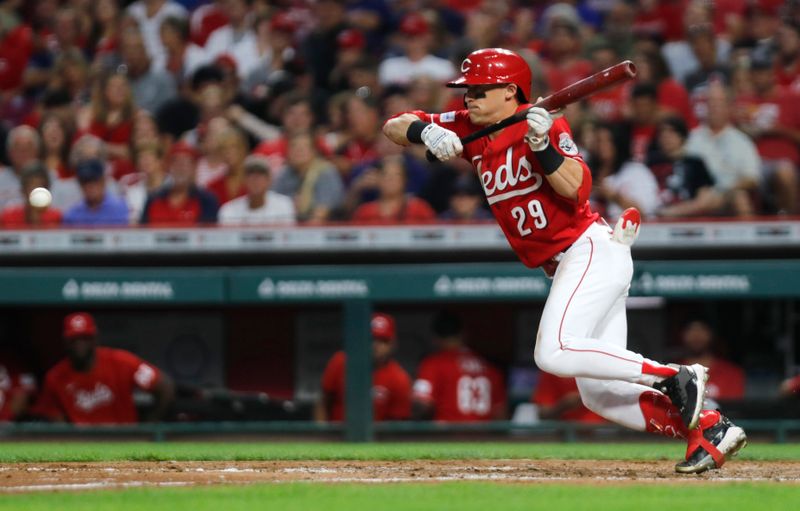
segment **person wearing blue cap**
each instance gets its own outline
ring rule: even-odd
[[[80,185],[83,199],[64,214],[63,223],[68,226],[95,226],[128,225],[128,209],[126,203],[121,199],[113,195],[106,190],[105,173],[105,168],[101,160],[89,159],[79,163],[76,169],[76,176]]]

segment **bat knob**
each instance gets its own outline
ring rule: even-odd
[[[435,162],[439,162],[438,158],[429,150],[427,150],[425,155],[428,162],[435,163]]]

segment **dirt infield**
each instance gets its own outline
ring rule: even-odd
[[[516,483],[538,483],[555,482],[585,484],[622,484],[642,482],[655,482],[671,484],[691,484],[755,481],[769,481],[800,484],[800,462],[776,462],[732,461],[721,470],[711,471],[699,476],[687,476],[674,473],[672,463],[665,461],[658,462],[546,460],[450,460],[446,461],[363,462],[317,461],[283,462],[155,462],[7,464],[0,466],[0,493],[105,489],[150,486],[193,486],[197,485],[308,482],[394,483],[401,482],[435,482],[471,480]]]

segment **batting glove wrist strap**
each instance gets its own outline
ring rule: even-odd
[[[406,136],[409,142],[419,144],[423,143],[422,134],[423,130],[431,124],[420,120],[412,122],[407,129]]]
[[[544,149],[533,153],[537,159],[544,173],[547,175],[554,173],[561,165],[565,159],[549,142]]]

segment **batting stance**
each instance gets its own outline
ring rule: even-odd
[[[471,162],[479,175],[492,212],[518,257],[527,267],[542,267],[553,280],[537,335],[534,357],[540,369],[560,376],[575,377],[584,405],[604,417],[629,428],[689,439],[686,460],[675,465],[678,472],[697,473],[719,467],[747,443],[745,433],[717,411],[702,409],[707,369],[701,365],[681,366],[659,364],[627,349],[626,300],[633,272],[630,245],[639,225],[638,211],[630,210],[621,218],[615,233],[590,207],[591,173],[573,141],[567,121],[528,103],[532,71],[519,55],[503,48],[475,50],[461,64],[461,76],[446,85],[466,89],[464,96],[465,109],[437,114],[415,111],[404,113],[387,120],[382,131],[396,144],[422,143],[441,161],[460,156]],[[528,122],[514,124],[463,147],[459,138],[525,109]]]

